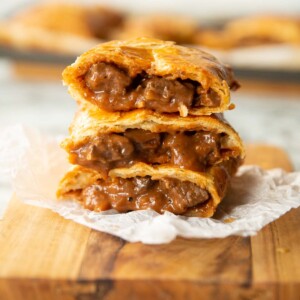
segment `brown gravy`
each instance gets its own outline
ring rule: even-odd
[[[91,139],[90,141],[71,150],[70,159],[71,163],[94,169],[106,176],[111,169],[123,167],[129,167],[138,162],[142,162],[153,165],[168,164],[195,171],[205,171],[207,168],[216,163],[221,159],[221,141],[222,135],[214,132],[199,131],[171,132],[154,133],[140,129],[129,129],[122,133],[116,133],[102,134]]]
[[[106,180],[99,180],[94,184],[84,189],[81,194],[81,199],[85,208],[96,211],[103,211],[113,208],[120,212],[126,212],[134,210],[140,210],[150,208],[160,213],[167,211],[177,214],[184,214],[188,209],[206,201],[210,198],[209,193],[192,182],[186,181],[182,181],[172,178],[165,178],[158,180],[153,180],[148,176],[145,177],[137,177],[124,179],[122,178],[109,178]]]
[[[172,113],[180,111],[183,105],[188,109],[192,108],[207,107],[216,107],[220,105],[221,100],[219,95],[211,89],[204,90],[199,83],[189,80],[170,80],[162,77],[146,75],[146,73],[137,75],[135,78],[131,78],[127,72],[113,64],[100,62],[91,66],[84,78],[85,84],[90,90],[97,105],[102,109],[108,111],[128,111],[139,108],[146,108],[161,113]]]

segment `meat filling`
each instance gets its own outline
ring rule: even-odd
[[[175,165],[187,169],[197,171],[205,171],[207,167],[211,166],[220,160],[221,156],[221,143],[222,135],[213,132],[199,131],[191,131],[167,133],[155,133],[139,129],[129,129],[122,133],[118,133],[103,134],[93,138],[89,142],[71,150],[70,159],[71,163],[94,169],[105,175],[112,169],[122,167],[129,167],[135,163],[140,162],[151,164],[166,164]]]
[[[107,111],[127,111],[139,108],[145,108],[162,113],[172,113],[181,111],[184,106],[188,109],[206,106],[211,107],[216,107],[220,105],[220,96],[214,91],[210,89],[206,91],[196,82],[189,80],[171,80],[157,76],[151,76],[144,73],[132,78],[123,70],[112,64],[104,63],[100,62],[93,65],[86,74],[84,79],[87,87],[92,91],[94,100],[99,107]]]
[[[96,211],[103,211],[113,208],[120,212],[125,212],[129,211],[146,209],[150,208],[160,213],[167,211],[177,214],[183,214],[187,209],[195,206],[208,200],[209,196],[208,192],[191,182],[170,178],[166,178],[158,180],[153,180],[148,176],[144,177],[137,177],[125,179],[121,178],[109,178],[106,180],[100,180],[96,183],[84,189],[81,194],[81,198],[85,208]]]

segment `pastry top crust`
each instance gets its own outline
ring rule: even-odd
[[[254,16],[245,17],[233,20],[224,25],[223,29],[217,30],[200,30],[198,34],[195,35],[195,43],[198,44],[213,48],[228,49],[239,47],[254,46],[268,44],[276,44],[280,43],[295,44],[300,44],[300,19],[286,16],[266,15],[256,15]]]
[[[0,44],[10,47],[22,50],[39,51],[47,53],[69,54],[76,55],[80,52],[85,51],[97,43],[99,43],[99,39],[92,38],[88,38],[70,33],[66,34],[62,32],[56,32],[37,27],[27,26],[17,23],[0,22]]]
[[[149,176],[154,180],[158,180],[164,178],[173,178],[182,181],[189,181],[208,191],[211,196],[207,203],[199,205],[188,210],[185,216],[211,217],[214,213],[219,203],[226,193],[228,186],[230,177],[232,174],[230,169],[223,166],[216,166],[211,168],[208,173],[201,173],[174,167],[158,166],[153,167],[143,163],[138,163],[129,168],[120,168],[111,170],[109,176],[114,177],[129,178],[139,176]],[[57,194],[57,199],[75,199],[81,201],[80,191],[95,183],[97,180],[102,179],[101,174],[93,170],[78,166],[73,166],[65,175],[60,182]]]
[[[77,54],[86,51],[106,38],[110,38],[111,32],[121,25],[123,19],[123,15],[116,11],[106,7],[98,5],[83,5],[72,3],[66,3],[46,3],[35,5],[25,10],[22,10],[6,20],[1,21],[0,26],[0,43],[4,45],[24,50],[37,50],[45,52],[49,52],[71,54]]]
[[[83,5],[72,3],[63,2],[61,3],[52,3],[40,4],[18,13],[9,20],[10,23],[15,24],[19,24],[25,27],[31,27],[40,28],[49,31],[68,34],[76,35],[89,38],[107,38],[106,34],[114,27],[121,23],[123,16],[118,12],[104,6],[96,5]],[[99,30],[104,30],[107,32],[101,32],[100,36],[95,35],[94,27],[100,27]]]
[[[21,11],[14,16],[9,20],[12,24],[19,24],[25,27],[36,27],[55,32],[61,32],[83,36],[91,36],[91,32],[89,30],[86,25],[83,24],[84,20],[84,15],[85,11],[84,7],[82,7],[75,5],[69,5],[65,4],[47,4],[34,6],[26,10]]]
[[[270,15],[262,15],[260,16],[253,16],[245,18],[234,20],[228,23],[225,28],[228,34],[232,38],[241,40],[248,37],[269,39],[271,41],[296,43],[300,43],[300,19],[289,17]]]
[[[123,132],[127,129],[137,128],[154,132],[164,132],[177,131],[198,130],[213,131],[219,133],[225,133],[227,136],[223,138],[222,142],[223,146],[233,150],[235,157],[244,158],[245,152],[243,144],[237,132],[227,123],[222,114],[218,114],[207,116],[198,116],[178,117],[177,115],[161,114],[141,109],[129,112],[116,113],[110,112],[103,113],[91,104],[86,104],[78,111],[70,127],[70,136],[65,139],[62,144],[66,151],[70,152],[70,150],[77,147],[78,145],[87,143],[89,139],[102,133],[106,133]]]
[[[133,77],[138,74],[145,72],[149,75],[161,76],[170,79],[180,79],[184,80],[189,79],[200,83],[205,90],[211,89],[218,94],[221,99],[221,104],[217,107],[203,107],[191,109],[188,113],[193,115],[210,114],[216,112],[222,112],[230,107],[230,87],[234,88],[237,87],[237,83],[234,79],[230,68],[220,63],[216,58],[209,54],[196,48],[190,48],[177,45],[173,42],[165,41],[149,38],[138,38],[133,40],[121,41],[113,41],[101,44],[83,54],[70,66],[65,69],[63,73],[63,80],[65,84],[69,86],[69,92],[78,102],[88,101],[93,102],[91,92],[87,87],[84,80],[85,75],[93,64],[100,62],[112,63],[128,71],[129,75]]]
[[[147,37],[160,39],[165,40],[171,40],[181,44],[191,44],[193,40],[194,34],[196,34],[198,29],[198,24],[193,20],[189,17],[186,17],[179,15],[149,14],[151,15],[128,16],[125,20],[123,25],[121,29],[115,32],[114,38],[123,40],[126,39],[131,39],[139,37]]]

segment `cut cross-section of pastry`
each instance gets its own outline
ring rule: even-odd
[[[224,118],[221,112],[234,107],[230,102],[230,88],[234,89],[238,86],[230,69],[219,62],[212,56],[198,49],[178,46],[174,43],[147,38],[140,38],[129,41],[112,41],[98,46],[80,56],[73,65],[66,68],[63,74],[64,81],[69,87],[69,91],[79,104],[79,109],[70,127],[70,135],[63,141],[62,145],[68,153],[70,162],[75,165],[61,180],[57,194],[59,199],[77,199],[85,208],[95,211],[105,211],[113,208],[120,212],[148,209],[152,209],[160,213],[167,211],[180,215],[203,217],[211,217],[226,193],[230,180],[244,159],[245,151],[240,137]]]
[[[167,165],[200,172],[204,172],[211,167],[228,160],[235,160],[238,166],[244,158],[244,148],[239,136],[225,120],[221,114],[195,117],[191,116],[183,118],[172,114],[160,114],[143,110],[139,110],[123,113],[107,113],[103,114],[95,107],[89,104],[81,107],[70,127],[70,136],[61,143],[69,154],[70,163],[94,169],[106,177],[111,169],[130,167],[137,163],[141,162],[151,165]]]
[[[230,89],[236,89],[238,84],[233,77],[231,69],[221,63],[213,56],[198,49],[179,46],[174,43],[148,38],[139,38],[134,40],[124,41],[113,41],[101,44],[80,56],[75,63],[65,69],[63,73],[64,83],[69,86],[70,94],[79,102],[89,101],[102,110],[111,112],[122,111],[130,111],[138,109],[144,109],[161,113],[178,113],[182,116],[208,114],[221,112],[234,107],[230,102]]]
[[[208,172],[202,173],[176,168],[161,166],[152,167],[143,163],[139,163],[129,168],[121,168],[110,171],[110,177],[105,179],[96,171],[78,166],[73,167],[64,177],[60,183],[57,195],[58,199],[76,199],[84,207],[90,210],[97,211],[103,211],[111,209],[115,209],[119,212],[125,212],[146,209],[152,209],[160,213],[167,211],[180,215],[200,217],[211,217],[214,213],[219,203],[226,193],[228,187],[230,176],[234,170],[230,163],[211,168]]]

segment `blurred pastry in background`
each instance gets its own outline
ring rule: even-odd
[[[260,15],[249,16],[220,23],[217,18],[211,23],[206,23],[202,20],[193,19],[189,16],[162,14],[158,12],[150,14],[136,15],[129,12],[119,11],[108,6],[102,6],[94,4],[77,4],[54,0],[46,3],[33,5],[0,22],[0,55],[15,59],[16,74],[27,77],[35,69],[34,76],[40,77],[41,68],[37,64],[45,63],[45,69],[49,69],[55,62],[59,66],[57,74],[60,74],[64,66],[74,59],[74,57],[105,41],[114,40],[126,40],[144,36],[191,46],[203,48],[212,53],[221,61],[236,68],[246,68],[300,70],[300,16]],[[34,63],[37,68],[33,68]]]
[[[50,52],[69,53],[79,53],[99,43],[101,40],[110,38],[110,34],[123,23],[124,16],[119,12],[110,8],[96,5],[85,5],[62,3],[47,3],[49,4],[38,5],[20,12],[6,21],[0,22],[0,43],[10,46],[26,49],[36,49]]]
[[[206,47],[210,49],[217,49],[224,50],[229,49],[233,47],[232,42],[226,33],[221,29],[214,29],[207,28],[203,29],[200,29],[196,35],[195,36],[193,43],[197,45]]]
[[[198,25],[196,21],[188,17],[179,16],[175,15],[166,15],[155,14],[151,15],[132,16],[125,19],[123,26],[121,30],[115,31],[114,38],[123,40],[128,39],[135,38],[143,36],[144,37],[155,38],[163,40],[174,41],[180,44],[191,44],[198,30]]]
[[[201,45],[211,48],[227,49],[262,45],[279,44],[300,44],[300,18],[283,16],[266,16],[254,16],[237,19],[229,22],[220,29],[214,30],[212,29],[199,31],[195,38],[195,43]]]
[[[79,54],[101,42],[113,39],[119,39],[123,40],[135,38],[142,36],[164,40],[174,41],[179,44],[194,44],[213,49],[225,49],[245,48],[251,46],[281,44],[300,44],[300,18],[288,16],[275,16],[268,15],[244,17],[230,21],[217,28],[203,24],[188,16],[155,14],[145,15],[129,15],[109,7],[94,5],[73,4],[65,2],[61,3],[55,2],[33,6],[16,14],[7,20],[0,22],[0,44],[23,50],[39,50],[52,53],[69,54]]]
[[[43,28],[50,31],[63,32],[67,34],[72,34],[84,37],[92,37],[102,39],[107,39],[111,31],[122,23],[123,19],[123,15],[116,11],[106,7],[94,5],[88,6],[64,3],[62,4],[57,3],[53,4],[50,3],[33,7],[14,16],[11,20],[12,22],[21,24],[24,26],[29,26]]]

